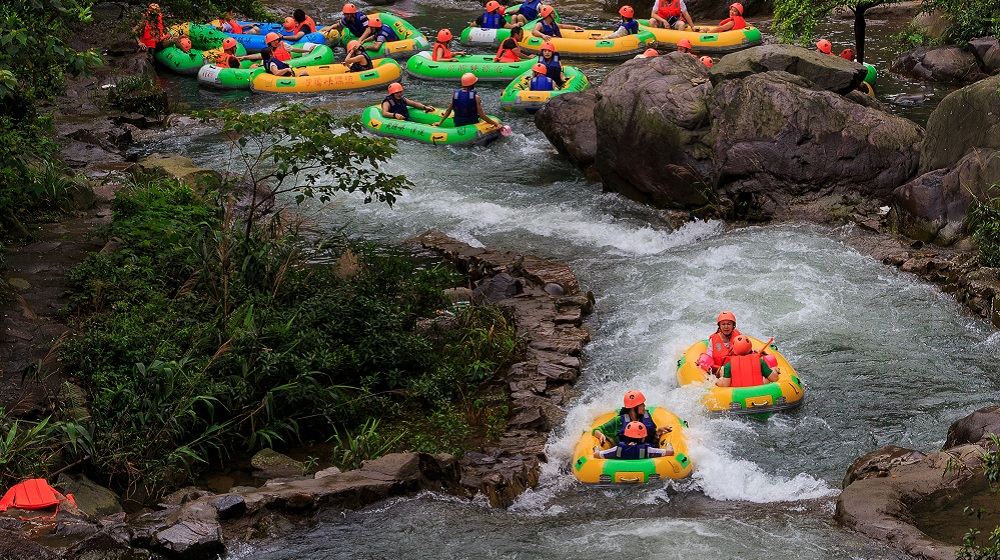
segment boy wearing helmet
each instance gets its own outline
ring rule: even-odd
[[[684,0],[657,0],[653,6],[649,22],[651,27],[668,29],[683,30],[687,27],[694,28],[694,24],[692,19],[688,12]]]
[[[494,62],[519,62],[524,58],[521,53],[519,43],[523,37],[523,27],[516,26],[511,29],[510,36],[502,41],[498,49],[494,58]]]
[[[236,54],[237,42],[233,37],[226,37],[222,43],[222,51],[216,58],[215,64],[219,67],[224,68],[240,68],[240,60]]]
[[[648,429],[642,422],[634,421],[627,424],[623,432],[623,436],[617,445],[604,451],[597,445],[594,449],[594,458],[603,459],[623,459],[628,460],[667,456],[675,454],[669,443],[664,449],[648,443]]]
[[[772,368],[760,352],[752,352],[752,344],[749,338],[743,335],[739,335],[733,340],[732,349],[732,355],[728,363],[723,366],[721,378],[716,381],[716,385],[723,387],[751,387],[761,385],[767,382],[777,381],[780,373],[777,367]]]
[[[623,400],[623,406],[620,410],[618,415],[596,429],[592,433],[602,445],[610,439],[614,444],[620,442],[625,434],[625,427],[631,422],[637,422],[643,424],[646,429],[646,443],[654,446],[658,444],[659,439],[664,434],[670,431],[669,427],[657,428],[645,406],[645,397],[640,391],[630,390],[625,393]]]
[[[546,41],[541,46],[538,62],[544,64],[547,69],[547,76],[553,79],[557,86],[561,88],[566,80],[562,72],[562,66],[554,44],[550,41]]]
[[[628,35],[637,34],[639,30],[638,22],[634,18],[634,9],[629,5],[625,5],[619,8],[619,14],[622,18],[617,29],[612,33],[603,37],[605,39],[612,39]]]
[[[507,22],[504,16],[504,9],[498,1],[494,0],[489,0],[484,7],[484,12],[472,22],[470,22],[470,26],[486,29],[491,29],[512,28],[520,23]]]
[[[481,101],[474,88],[478,79],[474,74],[466,72],[461,78],[461,89],[454,92],[451,103],[442,116],[441,120],[432,126],[440,126],[454,112],[454,125],[458,127],[477,123],[480,119],[497,128],[500,124],[491,119],[482,108]]]
[[[546,75],[547,69],[544,64],[536,62],[532,68],[533,75],[529,83],[529,91],[552,91],[556,89],[554,81]]]
[[[433,45],[431,57],[433,61],[455,61],[454,56],[467,54],[463,51],[451,51],[450,46],[450,42],[454,38],[450,29],[445,28],[438,31],[435,44]]]
[[[398,41],[399,38],[390,26],[382,24],[380,17],[374,13],[368,20],[368,26],[364,33],[357,39],[363,44],[374,42],[374,45],[368,48],[375,50],[380,49],[384,43]]]
[[[321,31],[326,36],[333,30],[341,31],[345,29],[350,31],[356,37],[361,37],[367,29],[368,23],[368,17],[362,12],[352,3],[349,2],[344,4],[342,11],[342,16],[341,20],[331,25],[322,28]]]
[[[429,113],[434,111],[434,107],[403,97],[404,87],[398,82],[393,82],[388,87],[388,96],[384,98],[381,107],[383,117],[399,120],[409,120],[409,107],[414,107]]]
[[[703,33],[715,33],[733,30],[745,29],[747,25],[743,17],[744,9],[742,4],[737,2],[730,5],[729,10],[729,18],[722,20],[718,26],[699,27],[694,30]]]

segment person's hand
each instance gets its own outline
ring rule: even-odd
[[[605,435],[601,432],[599,432],[595,435],[602,446],[606,443],[607,439]]]
[[[248,68],[250,69],[254,69],[259,67],[261,65],[258,63],[254,63]]]
[[[425,106],[424,106],[423,110],[428,113],[434,112],[435,108],[433,106],[427,105]]]
[[[405,120],[404,116],[400,114],[396,113],[394,113],[393,117],[397,120]]]
[[[661,436],[672,431],[672,427],[661,427],[659,428],[658,428],[656,433],[658,437],[663,437]]]
[[[574,26],[573,30],[579,32],[583,31],[583,28],[579,26]]]
[[[432,127],[439,127],[442,123],[443,122],[432,123]]]
[[[665,449],[666,455],[674,455],[674,450],[672,446],[673,445],[667,444],[661,449]]]

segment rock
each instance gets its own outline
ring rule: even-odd
[[[1000,404],[984,407],[961,419],[951,424],[949,428],[947,438],[942,449],[947,450],[965,444],[976,444],[984,442],[989,434],[1000,435]]]
[[[783,72],[767,72],[736,81],[724,81],[715,89],[712,101],[712,124],[719,177],[719,189],[728,196],[737,212],[742,204],[754,211],[771,213],[801,199],[802,195],[860,191],[864,195],[887,201],[893,189],[907,180],[916,171],[923,130],[909,120],[856,104],[832,92],[810,88],[803,78]]]
[[[924,80],[937,82],[961,84],[975,82],[985,77],[979,66],[976,58],[973,54],[955,46],[946,46],[931,49],[920,47],[902,55],[893,62],[890,68],[892,72],[903,74]]]
[[[597,135],[594,114],[597,99],[595,90],[588,90],[581,93],[571,93],[555,97],[535,114],[535,124],[563,156],[579,167],[586,169],[593,165],[597,149]]]
[[[710,149],[703,142],[703,135],[707,131],[709,113],[706,100],[711,89],[706,68],[690,55],[675,52],[657,58],[629,60],[612,71],[598,89],[598,101],[594,112],[597,136],[596,168],[606,188],[658,206],[681,208],[701,208],[708,204],[713,170]]]
[[[945,97],[934,110],[928,119],[926,137],[921,148],[920,173],[949,167],[961,159],[973,148],[987,148],[1000,149],[1000,76],[993,76],[953,92]]]
[[[91,517],[98,518],[124,511],[116,495],[112,491],[93,482],[84,475],[80,475],[76,477],[71,477],[65,474],[60,474],[55,485],[63,494],[73,494],[78,507],[82,512]]]
[[[314,479],[320,479],[336,475],[342,472],[338,467],[332,466],[331,467],[317,471],[314,475]]]
[[[183,156],[175,155],[152,154],[140,160],[137,165],[143,171],[157,174],[167,178],[175,179],[195,189],[203,190],[221,187],[222,177],[217,171],[201,168],[195,165],[191,159]]]
[[[176,506],[185,504],[199,499],[206,496],[213,496],[212,492],[192,486],[188,486],[177,490],[163,497],[160,501],[160,506]]]
[[[913,463],[922,460],[926,455],[924,453],[896,446],[888,445],[857,458],[848,469],[842,484],[846,487],[855,481],[870,478],[888,476],[889,471],[896,466]]]
[[[228,494],[215,498],[211,503],[218,513],[219,519],[226,520],[241,517],[247,510],[245,499],[241,496],[237,494]]]
[[[32,541],[18,533],[5,530],[0,530],[0,559],[5,560],[57,560],[59,556],[48,548]]]
[[[575,275],[570,267],[562,262],[525,255],[520,264],[520,271],[526,277],[539,285],[546,286],[550,284],[559,286],[564,294],[574,294],[579,292],[579,286]],[[547,292],[549,288],[545,288]]]
[[[555,297],[565,295],[565,291],[562,286],[556,283],[549,282],[551,283],[546,283],[543,289],[549,294]]]
[[[362,264],[356,255],[348,248],[340,255],[334,265],[334,275],[342,280],[348,280],[356,276],[362,270]]]
[[[132,547],[126,538],[117,531],[101,531],[69,547],[62,556],[65,560],[152,560],[153,554],[147,550]]]
[[[943,39],[948,33],[952,23],[946,14],[941,10],[937,9],[918,13],[913,19],[911,23],[911,28],[916,31],[932,39]]]
[[[31,288],[31,284],[26,280],[22,278],[16,277],[7,277],[7,284],[11,287],[19,291],[25,291]]]
[[[898,231],[914,239],[946,246],[953,244],[965,235],[964,227],[966,215],[974,197],[987,198],[989,188],[1000,180],[1000,151],[989,149],[974,149],[949,169],[939,169],[925,173],[896,189],[893,193],[891,217]]]
[[[835,56],[824,55],[812,50],[792,45],[774,44],[754,47],[725,55],[713,67],[709,72],[713,84],[717,86],[722,82],[744,78],[751,75],[769,71],[782,71],[805,78],[818,88],[842,94],[847,94],[859,86],[868,72],[863,65]]]
[[[466,287],[458,287],[454,288],[450,288],[443,291],[445,298],[452,303],[467,302],[472,302],[474,298],[473,290]]]
[[[479,283],[473,291],[475,302],[496,302],[513,297],[522,291],[522,287],[516,278],[506,273],[500,273]]]
[[[268,478],[291,477],[301,476],[305,471],[304,464],[271,449],[263,449],[255,454],[251,459],[251,466],[256,470],[261,472],[257,475],[261,478]]]
[[[969,46],[976,58],[982,70],[986,73],[992,75],[1000,72],[1000,41],[995,37],[984,37],[973,39],[969,41]]]
[[[184,558],[200,558],[211,559],[224,552],[221,527],[216,520],[187,519],[179,521],[156,533],[154,537],[154,543],[159,547]]]

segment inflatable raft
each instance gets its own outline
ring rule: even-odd
[[[375,134],[400,139],[417,141],[437,145],[481,145],[491,142],[500,136],[500,127],[495,127],[481,121],[475,124],[456,127],[451,116],[439,127],[431,126],[435,123],[439,122],[444,111],[439,109],[429,113],[410,108],[410,120],[404,121],[382,117],[381,105],[373,105],[363,111],[361,117],[362,125]],[[491,116],[496,122],[500,122],[499,118]]]
[[[708,339],[693,343],[677,362],[677,378],[680,385],[700,382],[711,381],[712,385],[702,402],[710,412],[727,412],[739,414],[759,414],[791,409],[800,406],[804,399],[804,388],[795,370],[782,354],[778,352],[774,345],[769,346],[765,353],[774,356],[780,371],[779,380],[752,387],[720,387],[714,384],[715,377],[708,374],[697,365],[698,357],[707,350]],[[750,336],[754,351],[761,351],[765,342]]]
[[[582,91],[590,86],[589,80],[578,68],[571,66],[563,66],[563,73],[567,79],[564,83],[562,88],[554,91],[532,91],[528,89],[533,73],[530,69],[513,80],[503,91],[501,95],[501,106],[507,110],[517,109],[533,111],[539,109],[553,97],[561,94]]]
[[[642,52],[655,41],[652,33],[642,30],[637,34],[610,39],[601,38],[610,34],[613,30],[588,30],[576,31],[564,29],[561,37],[553,37],[551,41],[561,57],[590,58],[627,58]],[[519,44],[525,50],[537,53],[545,41],[538,37],[526,35]]]
[[[202,66],[213,63],[218,55],[222,52],[221,45],[226,36],[209,25],[188,23],[172,27],[171,32],[190,38],[193,49],[186,53],[174,44],[154,52],[154,58],[160,65],[173,72],[185,75],[196,75]],[[237,43],[236,54],[240,56],[247,54],[247,50]]]
[[[648,18],[639,20],[640,28],[653,34],[656,44],[663,47],[674,48],[680,40],[686,39],[691,42],[693,51],[703,54],[727,53],[762,44],[762,36],[760,30],[751,26],[743,29],[714,33],[703,33],[650,27]]]
[[[471,45],[486,45],[499,46],[502,41],[510,37],[510,28],[491,29],[471,26],[463,29],[459,37],[460,44]],[[526,36],[531,34],[532,29],[537,25],[540,18],[528,22],[524,27],[524,31]],[[512,13],[521,6],[519,4],[515,4],[507,8],[507,11]],[[557,9],[552,16],[557,23],[560,19]],[[510,16],[506,15],[504,17],[505,23],[509,24],[511,20]]]
[[[377,15],[384,25],[389,25],[400,39],[396,41],[386,42],[378,49],[365,48],[368,55],[373,58],[389,57],[394,58],[404,58],[418,51],[429,48],[430,43],[424,35],[406,20],[387,12],[376,12],[367,16]],[[350,41],[358,38],[349,30],[345,29],[342,35],[342,44],[345,45]],[[371,47],[375,43],[366,43]]]
[[[431,80],[447,80],[458,81],[464,73],[474,73],[480,81],[500,81],[507,82],[516,78],[526,70],[530,69],[536,60],[530,59],[517,62],[493,62],[494,55],[457,55],[454,61],[433,61],[431,51],[422,51],[408,58],[406,65],[407,73],[415,77]]]
[[[863,63],[867,70],[867,73],[863,81],[871,86],[875,85],[877,78],[877,72],[876,67],[868,63]]]
[[[266,34],[242,34],[226,33],[223,35],[232,37],[248,51],[246,52],[255,53],[264,50],[267,46],[265,42]],[[320,44],[326,44],[326,37],[318,31],[313,33],[309,33],[300,38],[298,42],[306,42]],[[288,34],[283,31],[282,35]]]
[[[211,64],[203,66],[198,72],[198,81],[200,85],[221,89],[249,89],[251,83],[256,76],[265,72],[264,67],[249,68],[250,61],[244,61],[244,66],[239,69],[221,67]],[[306,43],[293,45],[299,48],[313,47],[308,53],[293,53],[293,58],[287,63],[294,68],[315,66],[333,63],[334,55],[332,48],[326,45],[315,45]]]
[[[344,64],[321,65],[295,69],[296,76],[277,76],[267,73],[258,74],[251,82],[251,90],[259,92],[284,93],[308,93],[358,90],[380,88],[400,79],[402,69],[395,60],[384,58],[373,61],[374,69],[361,72],[349,72]],[[306,71],[308,75],[299,75]]]
[[[670,444],[674,451],[674,455],[662,457],[642,459],[599,459],[594,457],[594,447],[599,446],[598,439],[592,435],[593,430],[615,417],[617,412],[609,412],[596,418],[589,428],[582,435],[574,449],[572,471],[581,482],[589,484],[626,484],[647,483],[667,479],[682,479],[688,477],[693,469],[682,430],[688,424],[666,409],[653,406],[648,411],[657,427],[670,427],[671,431],[665,434],[660,440],[659,447]],[[602,448],[607,449],[612,446],[609,440]]]

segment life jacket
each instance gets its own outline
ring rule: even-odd
[[[284,43],[281,43],[277,49],[270,49],[270,55],[280,61],[285,62],[289,61],[292,57],[290,52],[285,47]],[[267,48],[266,50],[261,52],[268,52]]]
[[[517,62],[521,60],[520,58],[512,49],[505,47],[506,39],[501,44],[496,52],[495,59],[496,62]]]
[[[484,12],[482,19],[482,28],[489,29],[499,29],[503,27],[505,23],[504,17],[497,11],[495,12]]]
[[[347,29],[356,37],[360,37],[368,27],[368,19],[366,15],[358,11],[352,21],[349,21],[346,16],[342,17],[341,24]]]
[[[647,432],[646,443],[658,443],[656,433],[657,428],[648,411],[639,420],[645,425]],[[621,426],[618,431],[617,438],[620,445],[624,440],[624,431],[628,423],[632,421],[626,409],[622,408],[620,411]]]
[[[751,352],[750,354],[739,356],[732,356],[729,363],[731,376],[731,387],[752,387],[761,385],[765,383],[762,371],[761,356],[758,352]]]
[[[742,16],[737,15],[733,17],[722,20],[719,25],[721,26],[726,24],[730,22],[733,22],[732,30],[737,30],[746,28],[747,26],[746,22]]]
[[[448,46],[444,43],[436,42],[434,45],[432,52],[432,60],[436,61],[445,59],[444,60],[453,58],[452,52]]]
[[[217,56],[216,61],[216,66],[226,68],[240,68],[240,62],[235,55],[223,51]]]
[[[616,448],[615,457],[619,459],[624,459],[628,460],[637,459],[642,459],[647,458],[648,450],[652,446],[647,443],[625,444],[627,443],[620,442]]]
[[[397,41],[400,39],[398,37],[390,26],[383,24],[379,30],[374,35],[376,42],[388,42]]]
[[[547,21],[543,19],[539,23],[541,27],[541,33],[553,37],[561,37],[561,29],[557,22],[553,21],[551,25],[547,23]]]
[[[303,29],[307,33],[311,33],[316,32],[316,24],[314,20],[311,16],[306,15],[304,21],[296,24],[295,33],[303,32]]]
[[[370,70],[374,68],[373,63],[371,58],[363,48],[359,52],[365,59],[365,63],[361,63],[355,62],[350,64],[349,69],[350,72],[360,72]]]
[[[553,80],[547,76],[542,75],[532,77],[529,83],[529,91],[552,91],[556,88]]]
[[[477,94],[474,89],[469,90],[461,89],[454,92],[452,101],[454,116],[454,122],[456,126],[462,126],[476,123],[479,119],[477,104]]]
[[[626,29],[627,33],[631,35],[639,33],[639,26],[637,20],[633,19],[627,20],[623,19],[620,24],[620,26]]]
[[[140,38],[140,43],[149,48],[155,48],[159,42],[166,35],[164,27],[162,14],[157,14],[157,22],[155,30],[148,20],[145,23],[142,35]]]
[[[236,34],[242,34],[243,32],[242,26],[234,19],[229,20],[225,20],[224,23],[228,23],[231,27],[231,33]]]
[[[526,18],[526,20],[530,21],[538,18],[541,0],[529,0],[521,3],[518,12]]]
[[[721,333],[717,331],[710,336],[709,341],[709,345],[712,351],[713,366],[717,368],[722,366],[729,361],[731,354],[731,344],[733,339],[737,336],[741,334],[738,330],[734,328],[733,332],[730,336],[730,342],[726,343],[723,339]]]
[[[673,18],[677,18],[682,15],[681,0],[660,0],[657,12],[658,16],[665,19]]]
[[[271,71],[271,66],[274,65],[275,69],[279,71],[290,68],[288,64],[277,57],[273,56],[265,62],[265,69],[270,73],[275,73]]]
[[[550,78],[560,87],[562,87],[562,69],[558,54],[554,53],[552,58],[547,60],[540,54],[537,61],[545,65],[547,69],[546,75]]]
[[[407,120],[409,120],[409,115],[408,106],[404,98],[396,99],[394,95],[388,95],[383,101],[383,103],[389,103],[389,112],[402,115]]]
[[[11,507],[24,510],[39,510],[55,507],[57,515],[59,506],[62,501],[68,501],[75,506],[75,500],[72,494],[64,496],[49,485],[45,479],[29,479],[17,484],[10,488],[0,500],[0,512],[4,512]]]

